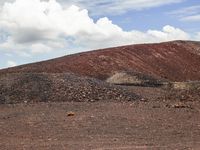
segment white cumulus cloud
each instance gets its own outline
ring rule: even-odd
[[[13,61],[9,60],[8,62],[7,60],[7,67],[13,67],[17,66],[17,63]]]
[[[195,37],[195,40],[200,41],[200,32],[198,32]]]
[[[185,40],[190,39],[190,35],[178,28],[168,25],[164,26],[162,30],[149,30],[145,32],[139,31],[137,30],[125,31],[117,25],[113,24],[111,20],[106,17],[100,18],[95,22],[88,14],[87,9],[81,9],[74,5],[67,7],[62,7],[62,5],[55,0],[44,1],[38,0],[16,0],[15,2],[9,3],[5,3],[0,12],[0,30],[4,35],[0,44],[0,51],[5,51],[18,54],[22,56],[26,56],[43,53],[50,53],[53,51],[71,49],[91,49],[109,47],[130,44],[143,43],[158,42],[172,40]],[[160,5],[162,1],[151,0],[153,1]],[[165,2],[173,2],[169,0]]]

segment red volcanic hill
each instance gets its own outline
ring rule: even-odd
[[[0,74],[11,73],[59,73],[72,72],[79,75],[92,77],[104,80],[112,75],[117,72],[124,71],[136,71],[155,76],[168,79],[172,81],[200,80],[200,42],[184,41],[174,41],[172,42],[168,42],[156,44],[145,44],[133,45],[111,48],[70,55],[46,61],[30,64],[20,66],[12,68],[1,70]]]

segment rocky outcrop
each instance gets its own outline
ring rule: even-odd
[[[118,72],[116,73],[112,76],[107,79],[106,82],[118,85],[136,86],[155,87],[158,87],[163,85],[164,81],[164,80],[154,78],[154,77],[140,73],[136,72]]]

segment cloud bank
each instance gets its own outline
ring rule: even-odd
[[[13,61],[9,60],[8,62],[7,60],[7,67],[13,67],[17,66],[17,63]]]
[[[77,49],[92,49],[139,43],[145,43],[166,41],[173,40],[186,40],[190,39],[190,35],[178,28],[168,25],[164,26],[160,31],[156,30],[149,30],[145,32],[139,31],[137,30],[125,31],[120,27],[107,18],[99,18],[96,22],[88,15],[88,11],[85,9],[81,9],[74,5],[65,8],[55,0],[46,1],[34,0],[16,0],[15,2],[9,3],[5,3],[0,12],[0,51],[4,51],[17,54],[23,56],[27,56],[36,54],[47,53],[58,50]]]

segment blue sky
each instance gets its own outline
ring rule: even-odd
[[[127,13],[115,16],[109,16],[114,23],[117,24],[127,30],[135,29],[145,31],[149,29],[160,29],[167,24],[183,29],[186,31],[191,32],[199,32],[200,30],[200,21],[180,21],[178,17],[175,15],[170,15],[170,11],[171,12],[192,6],[200,5],[200,1],[194,0],[187,0],[180,3],[166,5],[143,10],[141,11],[134,11],[136,10],[128,11]]]
[[[2,0],[0,3],[0,68],[5,68],[32,62],[39,61],[79,52],[95,49],[122,45],[144,43],[150,43],[177,40],[200,40],[200,2],[196,0],[112,0],[103,0],[99,1],[87,0],[52,0],[48,1],[32,0]]]

